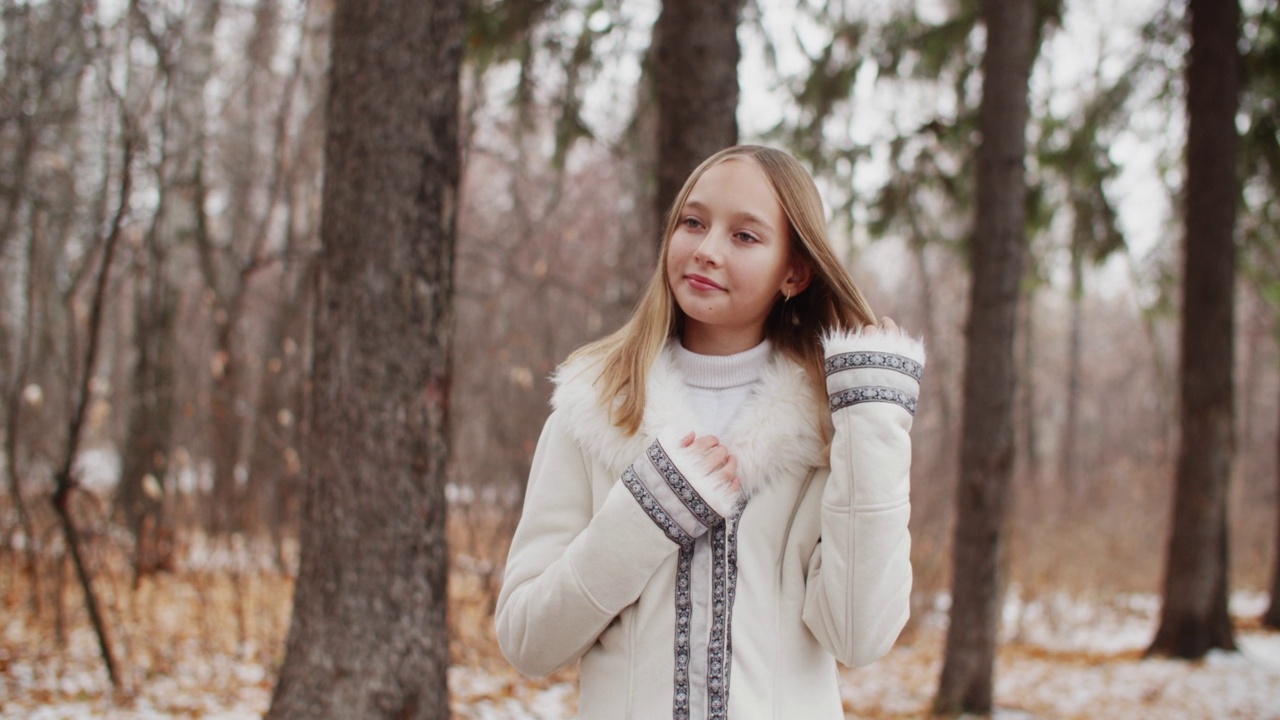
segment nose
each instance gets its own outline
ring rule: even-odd
[[[723,251],[724,233],[713,228],[704,235],[694,251],[694,260],[700,264],[711,266],[719,266],[723,260]]]

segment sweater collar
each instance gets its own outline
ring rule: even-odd
[[[738,460],[745,493],[750,497],[781,477],[790,477],[826,462],[820,411],[825,410],[803,368],[769,346],[755,388],[727,433],[720,437]],[[686,379],[676,359],[677,340],[671,340],[660,354],[648,374],[644,419],[638,432],[629,436],[610,422],[608,410],[600,401],[596,383],[599,376],[599,360],[588,357],[560,366],[553,378],[556,385],[551,402],[556,411],[565,414],[567,428],[588,456],[601,463],[618,477],[655,438],[673,444],[690,431],[704,434],[699,418],[687,399]]]
[[[704,355],[687,350],[677,341],[670,344],[675,368],[690,386],[711,389],[725,389],[749,385],[760,378],[768,362],[771,352],[771,343],[766,339],[755,347],[739,353],[724,356]]]

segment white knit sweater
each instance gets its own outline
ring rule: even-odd
[[[771,343],[767,339],[755,347],[740,353],[724,356],[702,355],[693,352],[674,342],[671,350],[675,368],[683,378],[689,402],[708,432],[718,437],[728,431],[733,420],[754,391],[767,364],[771,353]]]

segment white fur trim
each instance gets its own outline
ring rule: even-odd
[[[822,423],[827,420],[826,398],[819,398],[804,369],[776,351],[766,367],[753,397],[732,424],[726,442],[738,461],[743,493],[747,498],[755,495],[788,471],[826,465],[826,448]]]
[[[562,365],[551,378],[556,387],[551,398],[552,408],[566,417],[565,424],[588,456],[602,462],[618,475],[635,458],[640,456],[646,446],[645,439],[637,436],[627,437],[611,422],[608,410],[599,402],[599,392],[596,386],[599,370],[599,365],[585,358],[573,364]]]
[[[924,366],[926,357],[923,341],[907,334],[900,329],[886,332],[876,327],[866,327],[854,331],[840,330],[827,332],[823,337],[824,353],[826,357],[848,352],[869,351],[894,354],[909,358]]]
[[[795,474],[826,463],[821,423],[826,414],[826,400],[817,396],[803,369],[775,350],[753,394],[721,440],[738,461],[743,495],[750,497],[780,477]],[[600,372],[598,361],[587,358],[561,367],[552,378],[556,386],[551,402],[554,410],[565,414],[567,428],[586,453],[618,476],[657,438],[676,438],[676,442],[663,445],[670,451],[687,432],[706,433],[687,399],[682,378],[675,368],[669,347],[661,353],[648,374],[645,414],[639,432],[629,437],[610,421],[595,384]]]

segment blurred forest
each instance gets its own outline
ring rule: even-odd
[[[256,637],[253,602],[287,590],[297,570],[316,298],[331,3],[324,0],[0,0],[0,478],[0,560],[6,609],[64,636],[83,604],[80,585],[95,585],[103,597],[89,619],[121,642],[109,651],[125,674],[146,664],[144,596],[185,573],[201,575],[203,603],[229,589],[240,642]],[[1013,467],[1004,578],[1022,597],[1058,592],[1089,596],[1160,592],[1169,535],[1177,451],[1185,68],[1189,46],[1182,3],[1041,2],[1029,95],[1026,226],[1030,247],[1016,332]],[[673,0],[473,0],[467,17],[460,134],[448,507],[453,613],[456,661],[492,656],[488,624],[557,363],[576,347],[619,326],[651,270],[658,244],[661,145],[654,99],[666,82],[650,49],[655,20]],[[738,139],[788,148],[813,169],[828,205],[833,236],[875,310],[924,337],[931,357],[913,433],[913,602],[929,608],[950,586],[961,420],[983,29],[974,0],[877,3],[746,0],[738,13]],[[1238,254],[1235,325],[1235,451],[1228,492],[1229,588],[1269,591],[1276,571],[1280,517],[1280,215],[1280,107],[1280,1],[1248,0],[1242,3]],[[281,662],[280,633],[260,651],[270,667]]]

